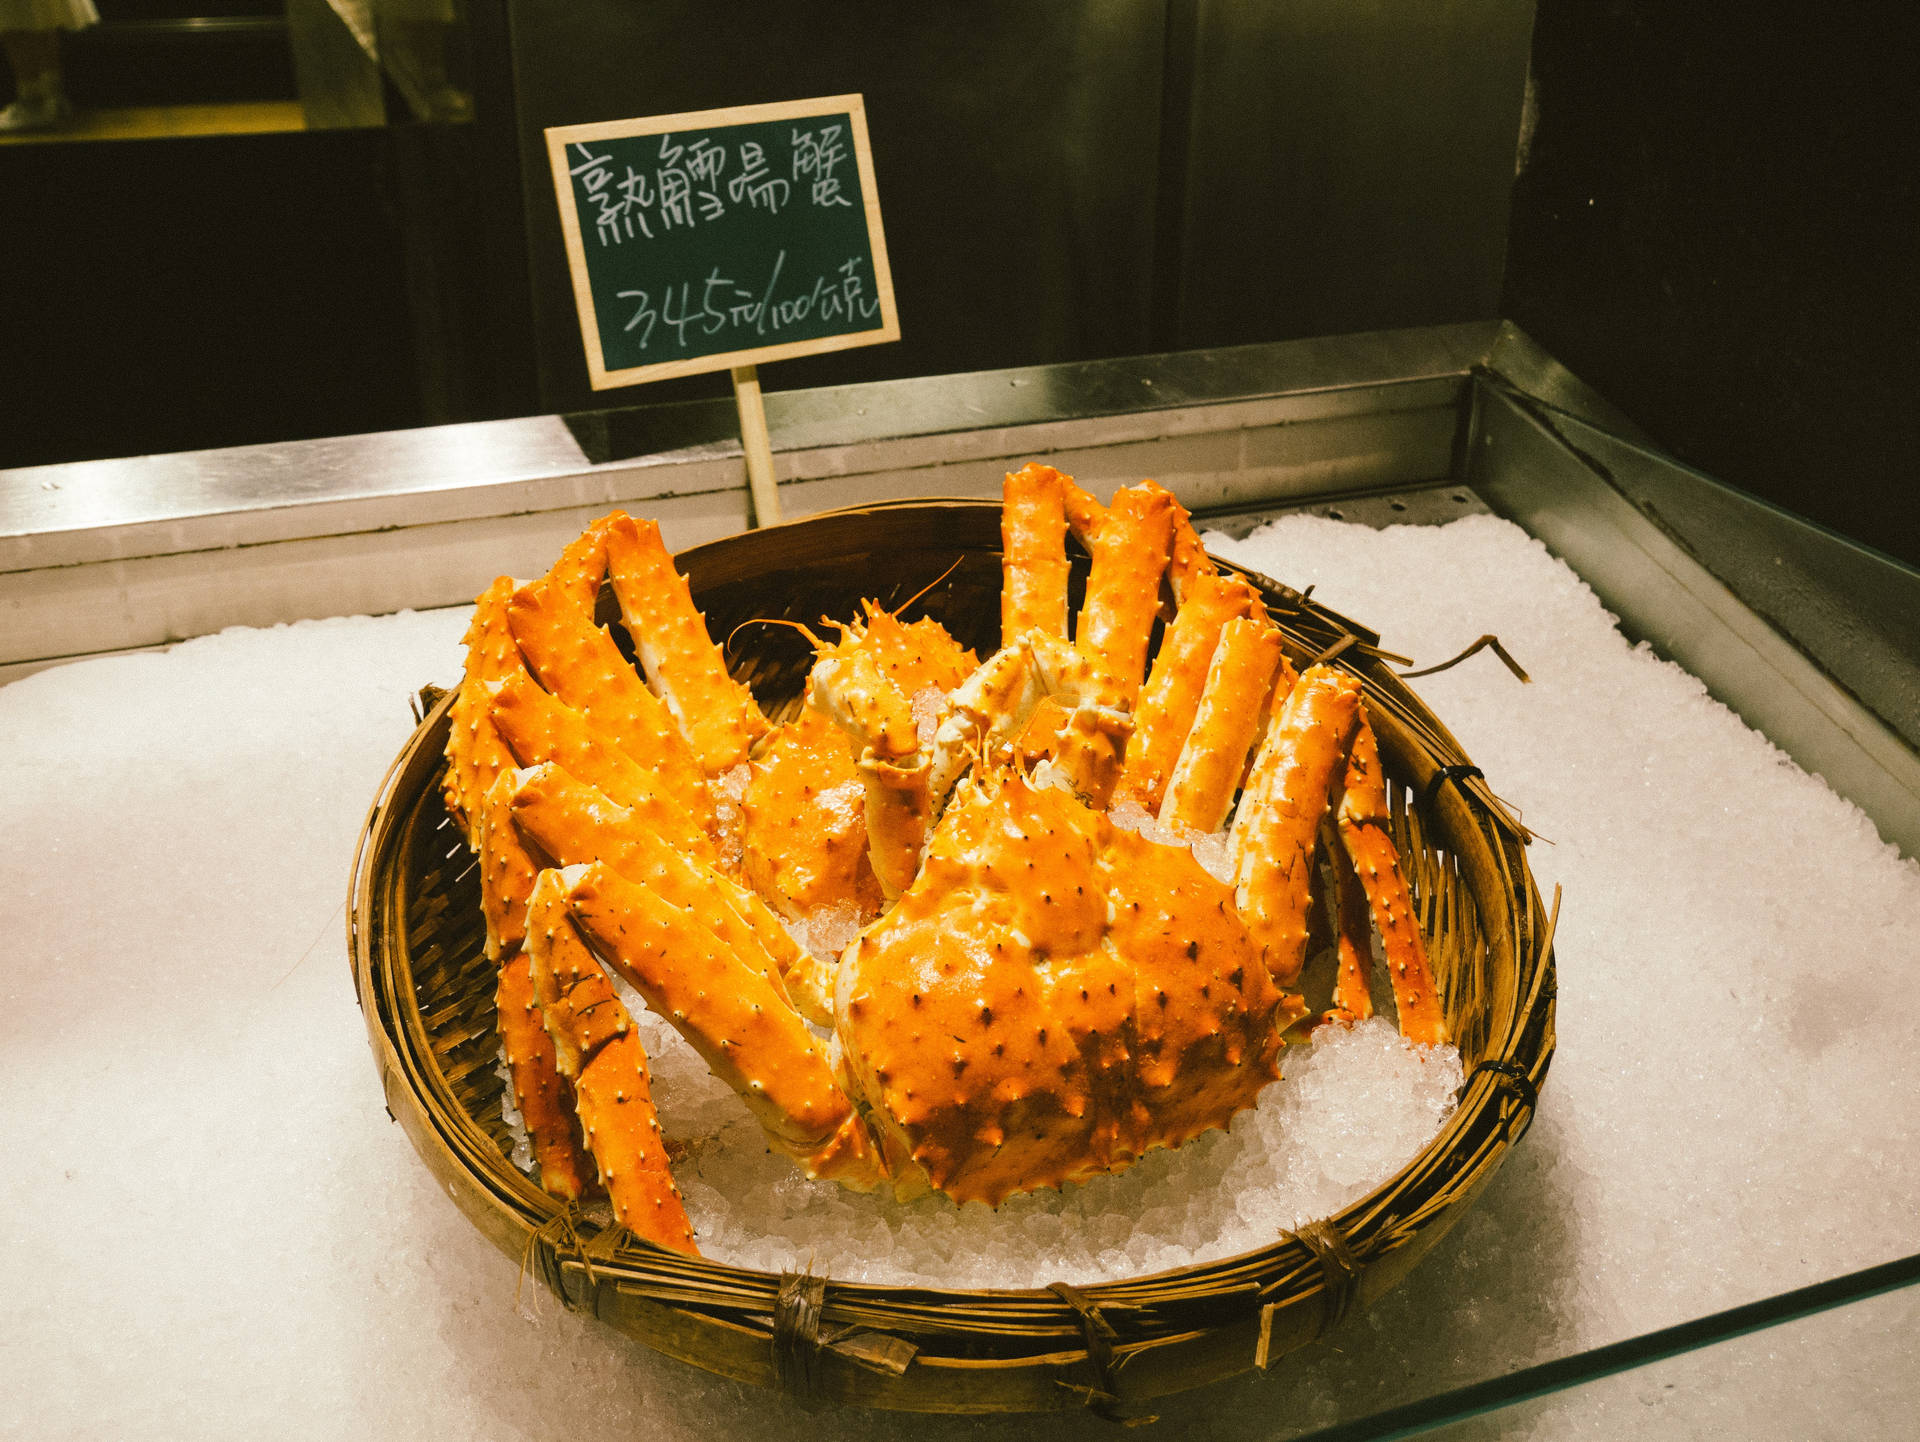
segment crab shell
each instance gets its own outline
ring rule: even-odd
[[[985,784],[964,784],[943,818],[919,876],[891,912],[857,941],[839,965],[835,1010],[846,1069],[889,1153],[908,1154],[934,1187],[958,1200],[996,1204],[1014,1192],[1055,1186],[1124,1167],[1153,1147],[1179,1145],[1254,1103],[1260,1089],[1277,1078],[1281,1032],[1304,1008],[1276,987],[1225,886],[1202,869],[1187,849],[1151,843],[1058,790],[1011,772]]]

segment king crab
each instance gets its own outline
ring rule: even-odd
[[[1225,1124],[1277,1076],[1284,1035],[1308,1012],[1295,987],[1305,958],[1316,852],[1324,840],[1336,885],[1341,959],[1332,1018],[1367,1016],[1369,929],[1380,930],[1403,1034],[1418,1042],[1445,1040],[1445,1026],[1391,841],[1379,757],[1355,677],[1323,664],[1296,676],[1254,587],[1215,570],[1174,497],[1151,482],[1121,490],[1107,508],[1053,469],[1035,464],[1007,478],[1001,649],[979,665],[931,621],[909,627],[876,607],[817,650],[800,716],[776,728],[727,669],[654,527],[616,514],[592,525],[542,580],[518,587],[504,578],[480,597],[448,747],[447,799],[480,855],[489,950],[501,963],[501,1034],[547,1190],[574,1199],[590,1188],[589,1156],[623,1226],[666,1246],[695,1251],[649,1096],[645,1054],[602,966],[621,975],[740,1096],[775,1145],[816,1178],[983,1202],[1092,1177]],[[851,907],[864,923],[850,945],[824,956],[801,947],[781,920],[823,903]],[[592,618],[603,576],[616,590],[645,681]],[[1071,528],[1093,556],[1085,600],[1069,637],[1065,535]],[[1177,607],[1149,672],[1148,648],[1164,582]]]

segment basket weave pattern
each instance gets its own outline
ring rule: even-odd
[[[1141,1402],[1271,1363],[1390,1288],[1451,1225],[1524,1130],[1554,1047],[1551,932],[1524,860],[1525,833],[1485,787],[1450,734],[1375,654],[1376,635],[1255,575],[1296,666],[1327,658],[1360,676],[1390,784],[1392,824],[1451,1031],[1470,1075],[1459,1108],[1432,1143],[1391,1182],[1329,1219],[1239,1257],[1118,1283],[1008,1293],[888,1287],[761,1273],[675,1253],[581,1222],[512,1165],[496,1064],[495,969],[485,955],[476,864],[439,800],[449,696],[432,708],[382,784],[356,857],[348,922],[358,992],[391,1112],[462,1209],[495,1243],[530,1266],[561,1298],[669,1354],[734,1379],[783,1388],[807,1401],[944,1412],[1034,1411],[1088,1405],[1109,1416],[1139,1415]],[[853,617],[863,598],[932,616],[983,657],[999,643],[999,506],[969,501],[904,503],[839,512],[698,547],[676,558],[733,668],[775,720],[795,709],[813,654],[793,627],[755,623]],[[1075,608],[1087,569],[1082,555],[1074,564]]]

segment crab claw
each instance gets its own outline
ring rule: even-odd
[[[835,1072],[827,1044],[819,1040],[768,977],[743,963],[707,925],[602,862],[561,870],[567,906],[587,943],[636,989],[652,1009],[677,1029],[713,1071],[739,1095],[774,1144],[814,1175],[866,1190],[887,1179],[882,1159]]]
[[[672,847],[634,813],[549,762],[511,775],[510,807],[514,825],[549,861],[561,867],[601,860],[629,879],[647,885],[668,902],[702,919],[742,962],[766,978],[782,1001],[791,998],[808,1019],[822,1025],[831,1024],[831,977],[819,960],[805,952],[760,899],[743,886]]]

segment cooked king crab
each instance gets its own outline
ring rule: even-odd
[[[822,648],[807,703],[853,736],[874,870],[894,902],[823,974],[770,920],[760,898],[658,824],[647,789],[628,778],[617,802],[566,746],[493,784],[487,810],[542,869],[525,926],[536,1008],[579,1095],[588,1142],[623,1224],[668,1246],[693,1246],[665,1164],[631,1025],[594,961],[608,961],[739,1093],[775,1144],[817,1177],[985,1202],[1106,1172],[1227,1122],[1277,1076],[1282,1033],[1306,1011],[1293,986],[1304,955],[1315,845],[1325,823],[1341,837],[1335,871],[1364,885],[1341,899],[1343,969],[1336,1010],[1364,1015],[1367,906],[1385,941],[1403,1031],[1416,1040],[1441,1040],[1444,1029],[1390,841],[1377,755],[1353,677],[1325,666],[1295,678],[1251,585],[1216,574],[1171,495],[1150,484],[1123,490],[1108,509],[1046,467],[1008,477],[1002,648],[949,696],[932,740],[924,739],[907,694],[859,647]],[[710,703],[725,670],[671,567],[647,605],[627,611],[643,661],[682,726],[701,704],[672,694],[696,677]],[[1186,846],[1162,844],[1116,823],[1110,799],[1176,833],[1213,832],[1229,816],[1227,881],[1208,874]],[[1067,639],[1065,531],[1071,524],[1094,558],[1077,638]],[[1142,677],[1163,572],[1180,602],[1150,676]],[[512,678],[495,686],[494,716],[512,726]],[[801,1012],[832,1023],[824,1042]],[[1016,758],[1043,755],[1029,775]]]

